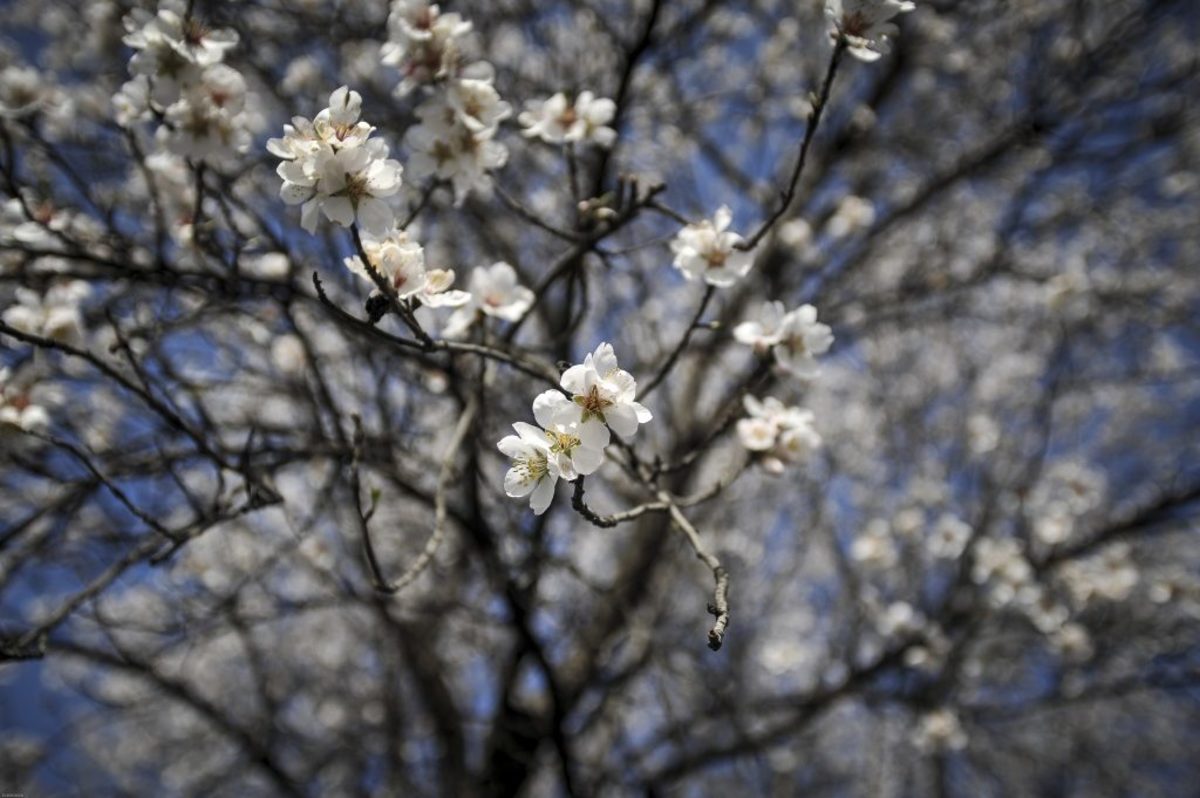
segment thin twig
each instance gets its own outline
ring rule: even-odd
[[[648,396],[662,381],[669,373],[681,356],[710,301],[715,291],[714,285],[708,285],[701,301],[694,315],[687,326],[681,339],[654,376],[639,392],[636,398],[640,401]]]
[[[685,535],[699,559],[709,567],[713,574],[715,585],[713,602],[708,605],[708,610],[715,618],[714,624],[708,634],[708,647],[715,651],[721,648],[730,616],[728,601],[729,575],[716,556],[705,549],[695,528],[685,516],[669,493],[664,490],[659,490],[657,495],[660,501],[666,505],[674,524]]]
[[[524,220],[538,228],[558,238],[572,242],[577,242],[582,239],[579,235],[560,229],[543,220],[500,187],[498,184],[493,190],[503,204]]]
[[[739,244],[738,248],[745,251],[752,250],[772,228],[787,212],[795,198],[797,189],[807,158],[808,153],[829,98],[833,81],[842,56],[847,46],[845,40],[839,38],[834,47],[819,95],[813,104],[795,165],[787,188],[781,195],[781,203],[777,209],[750,238]]]
[[[354,415],[353,420],[355,428],[353,440],[353,452],[350,467],[351,485],[364,553],[372,585],[379,592],[391,594],[396,592],[397,587],[389,583],[384,576],[371,538],[369,523],[372,511],[364,508],[362,500],[362,489],[360,475],[360,467],[364,437],[361,417]]]
[[[51,435],[31,430],[24,430],[25,434],[35,437],[67,452],[77,460],[131,513],[145,523],[156,532],[176,542],[178,538],[174,532],[168,529],[147,513],[139,508],[120,487],[107,477],[83,450],[71,443]]]
[[[421,552],[415,561],[394,583],[392,592],[398,592],[416,580],[432,561],[445,536],[446,523],[446,495],[450,480],[455,470],[455,462],[466,436],[473,424],[478,410],[478,400],[473,396],[469,401],[458,422],[443,457],[435,497],[435,516],[434,527]]]
[[[409,339],[396,336],[384,331],[362,319],[357,318],[334,303],[325,290],[318,273],[314,272],[313,279],[318,301],[334,314],[335,319],[348,328],[389,343],[420,357],[425,353],[441,351],[471,354],[504,363],[519,371],[543,381],[556,388],[560,388],[558,373],[551,364],[537,362],[507,350],[472,342],[432,340],[428,347]]]
[[[664,512],[668,510],[668,506],[660,502],[642,504],[626,511],[609,515],[599,515],[586,504],[584,497],[584,477],[580,476],[576,481],[572,501],[572,507],[587,520],[594,525],[603,528],[612,528],[621,523],[635,519],[650,512]]]

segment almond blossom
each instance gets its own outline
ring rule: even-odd
[[[815,357],[828,351],[834,339],[830,326],[817,322],[817,310],[813,305],[806,304],[786,314],[782,321],[777,343],[772,347],[776,362],[785,370],[801,377],[808,378],[815,377],[820,370]]]
[[[266,149],[283,159],[276,172],[283,180],[279,195],[289,205],[301,204],[301,225],[308,232],[315,233],[319,211],[331,221],[346,227],[357,225],[370,235],[383,235],[394,225],[395,213],[385,199],[396,194],[401,186],[403,169],[399,162],[389,158],[388,146],[381,140],[367,138],[375,128],[359,120],[361,96],[344,85],[330,95],[328,108],[322,110],[311,123],[298,116],[285,129],[284,137],[268,141]]]
[[[395,229],[382,239],[363,237],[363,248],[372,267],[386,279],[400,299],[415,298],[423,304],[435,307],[456,307],[467,303],[471,296],[465,291],[449,289],[454,279],[454,270],[427,270],[423,248],[404,231]],[[359,256],[344,258],[344,265],[351,271],[376,286]],[[378,294],[377,288],[371,293]]]
[[[549,390],[536,397],[533,403],[533,412],[542,429],[523,422],[513,423],[517,436],[509,435],[498,442],[498,449],[514,460],[504,479],[505,493],[511,497],[530,496],[530,506],[538,516],[549,507],[558,478],[570,482],[596,471],[604,460],[604,449],[610,438],[608,430],[601,422],[580,423],[573,403],[557,391]]]
[[[460,337],[482,314],[499,318],[508,321],[517,321],[533,303],[534,295],[530,289],[519,284],[516,269],[504,262],[497,262],[488,267],[477,267],[473,270],[468,283],[470,301],[456,311],[448,321],[445,334],[450,337]]]
[[[689,225],[680,230],[670,245],[675,257],[673,263],[689,280],[702,279],[710,285],[721,287],[729,286],[748,273],[753,264],[753,254],[736,248],[743,243],[742,235],[727,230],[732,220],[732,214],[728,206],[722,205],[712,219]]]
[[[738,342],[752,346],[757,353],[764,354],[780,341],[787,312],[783,303],[778,301],[767,301],[759,306],[756,317],[738,324],[733,331],[733,336]]]
[[[404,96],[417,88],[445,78],[457,76],[463,68],[461,41],[472,29],[472,24],[457,13],[441,14],[439,6],[420,0],[394,0],[388,20],[389,38],[380,51],[383,64],[397,67],[404,77],[396,91],[397,96]]]
[[[411,179],[447,181],[452,185],[455,205],[460,206],[472,192],[490,196],[493,184],[490,173],[505,165],[509,150],[495,139],[501,122],[511,115],[511,106],[500,97],[494,86],[494,69],[485,61],[470,62],[461,49],[461,41],[472,28],[459,14],[441,14],[439,6],[419,0],[395,0],[389,18],[389,40],[382,49],[384,63],[399,67],[404,76],[395,93],[402,97],[420,86],[428,96],[415,110],[420,123],[407,129],[403,142],[410,151],[408,166]]]
[[[32,113],[41,107],[49,96],[49,86],[41,74],[34,68],[12,65],[0,69],[0,118],[19,118]]]
[[[489,173],[501,167],[507,162],[508,149],[494,140],[495,129],[473,130],[462,124],[422,124],[408,129],[404,140],[411,153],[408,164],[412,178],[418,180],[436,179],[450,182],[453,189],[456,206],[460,206],[473,191],[487,197],[492,192],[493,182]]]
[[[551,442],[552,466],[565,481],[572,481],[578,476],[591,474],[599,468],[604,458],[604,448],[610,441],[610,434],[607,427],[593,419],[582,421],[573,402],[555,390],[548,390],[535,397],[533,404],[534,417],[544,429]]]
[[[911,11],[915,8],[914,3],[906,0],[825,0],[825,14],[832,24],[831,36],[845,42],[849,52],[864,62],[873,62],[890,51],[890,39],[897,35],[898,29],[890,20],[900,13]]]
[[[544,431],[526,422],[515,422],[512,427],[519,434],[507,436],[499,441],[498,447],[502,453],[512,458],[513,462],[504,479],[504,486],[507,496],[517,498],[529,495],[531,508],[538,516],[544,513],[552,500],[559,473],[551,470],[552,442]]]
[[[819,370],[816,357],[827,352],[834,340],[830,326],[816,322],[818,309],[808,304],[787,312],[782,302],[764,302],[758,309],[757,317],[741,323],[734,328],[733,335],[737,341],[752,346],[757,353],[763,354],[771,350],[777,363],[785,370],[800,377],[809,378],[816,376]]]
[[[780,474],[787,464],[801,461],[822,445],[821,435],[815,429],[813,412],[799,408],[786,406],[773,396],[762,400],[748,394],[742,401],[749,415],[737,423],[737,434],[742,446],[757,456],[768,473]]]
[[[246,85],[243,76],[237,71],[223,64],[214,64],[200,73],[197,81],[186,88],[181,99],[166,109],[164,118],[171,124],[158,127],[158,136],[171,151],[183,156],[197,158],[209,158],[247,149],[251,138],[243,112],[246,98]]]
[[[79,304],[90,294],[90,286],[82,280],[53,284],[43,295],[32,289],[19,286],[15,292],[16,303],[7,308],[0,317],[8,325],[23,332],[66,343],[77,343],[82,339],[83,321]]]
[[[648,409],[636,401],[636,382],[630,373],[619,368],[612,344],[600,343],[594,352],[586,355],[583,363],[571,366],[562,374],[560,385],[572,394],[571,401],[576,408],[580,423],[594,422],[606,425],[623,438],[633,435],[640,424],[649,422],[653,417]]]
[[[156,140],[174,153],[194,159],[222,160],[232,154],[245,151],[249,147],[251,119],[246,112],[246,85],[242,74],[222,62],[227,52],[239,42],[235,30],[207,28],[180,0],[162,0],[156,15],[137,8],[124,18],[127,34],[122,41],[136,51],[128,63],[133,79],[124,84],[112,100],[117,122],[125,128],[144,121],[158,121]]]
[[[913,736],[913,742],[919,750],[926,753],[935,752],[958,751],[967,747],[969,739],[953,709],[946,707],[941,707],[922,715]]]
[[[527,102],[525,111],[521,113],[518,120],[524,128],[523,135],[527,137],[535,137],[547,143],[590,142],[604,148],[611,147],[616,138],[616,131],[606,125],[615,117],[616,105],[611,99],[596,97],[592,91],[582,91],[572,104],[562,91],[544,100],[535,100]]]
[[[43,431],[49,424],[50,419],[46,410],[32,401],[28,390],[15,383],[8,368],[0,367],[0,431],[7,426],[27,431]]]
[[[371,140],[362,146],[342,149],[335,153],[325,152],[318,157],[319,175],[317,189],[321,210],[329,220],[346,227],[356,224],[368,233],[377,234],[386,231],[395,221],[394,211],[383,199],[395,195],[400,188],[402,168],[398,161],[387,158],[388,148],[381,140]]]

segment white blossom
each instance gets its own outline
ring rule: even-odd
[[[184,156],[195,158],[209,158],[247,149],[251,138],[243,112],[246,95],[245,81],[240,73],[224,64],[215,64],[205,69],[194,84],[187,86],[180,100],[168,107],[165,112],[165,118],[169,124],[158,127],[158,135],[170,150]]]
[[[518,120],[524,128],[523,135],[527,137],[535,137],[547,143],[558,144],[571,142],[592,143],[605,148],[611,147],[616,137],[616,131],[607,125],[615,117],[616,105],[611,99],[596,97],[592,91],[582,91],[572,104],[564,93],[557,93],[547,99],[528,101]]]
[[[545,432],[530,424],[523,422],[515,422],[512,427],[519,434],[507,436],[497,443],[500,451],[514,460],[504,479],[505,493],[511,497],[530,496],[530,506],[536,514],[541,515],[548,507],[553,497],[554,489],[560,474],[551,469],[552,442]]]
[[[363,237],[363,248],[372,267],[386,279],[399,299],[416,298],[424,304],[437,307],[460,306],[470,301],[470,295],[465,291],[449,289],[455,279],[453,270],[426,269],[424,249],[403,230],[395,229],[381,239]],[[378,294],[378,289],[359,256],[345,257],[344,264],[348,269],[370,283]]]
[[[833,238],[843,238],[859,230],[869,227],[875,220],[875,211],[874,204],[869,200],[853,195],[849,195],[842,199],[833,215],[829,219],[826,230]]]
[[[987,586],[989,598],[995,606],[1005,606],[1011,604],[1032,587],[1034,573],[1032,565],[1026,557],[1023,544],[1018,540],[1011,538],[982,537],[973,548],[972,580],[977,584]]]
[[[267,150],[284,159],[276,169],[283,182],[279,195],[289,205],[302,204],[301,225],[310,233],[315,232],[319,211],[331,221],[346,227],[357,225],[368,234],[383,236],[395,223],[395,212],[385,200],[398,192],[401,186],[403,169],[399,162],[388,157],[388,147],[382,140],[367,138],[374,128],[359,120],[361,97],[344,86],[330,94],[329,105],[310,123],[302,117],[296,117],[285,129],[285,137],[268,141]]]
[[[49,425],[50,417],[45,409],[32,401],[29,390],[19,385],[13,380],[11,371],[5,367],[0,367],[0,432],[4,426],[16,427],[28,431],[42,431]]]
[[[712,219],[685,226],[672,241],[671,249],[675,256],[673,263],[689,280],[702,279],[713,286],[728,287],[748,273],[753,264],[753,254],[736,249],[744,240],[738,233],[727,231],[733,216],[728,206],[721,206]]]
[[[161,105],[167,106],[178,100],[184,86],[193,82],[199,69],[221,62],[226,52],[238,43],[238,33],[229,29],[208,29],[196,16],[188,17],[182,2],[165,0],[153,16],[138,8],[125,19],[126,35],[123,42],[137,51],[130,61],[130,70],[135,75],[144,75],[150,79],[154,88],[153,99]]]
[[[821,437],[814,427],[812,411],[784,406],[777,398],[769,397],[761,401],[752,395],[748,395],[742,400],[750,417],[739,420],[737,427],[738,438],[744,448],[756,454],[764,468],[772,473],[781,474],[787,464],[801,461],[822,445]]]
[[[446,336],[459,337],[476,321],[480,313],[509,321],[518,321],[532,304],[535,294],[529,289],[519,284],[516,269],[504,262],[497,262],[488,267],[476,267],[469,278],[468,289],[470,300],[457,310],[448,320]]]
[[[853,560],[871,569],[882,571],[892,567],[898,562],[898,553],[889,523],[882,519],[873,519],[865,527],[862,533],[855,538],[850,547],[850,555]]]
[[[182,2],[165,0],[153,16],[137,8],[125,18],[126,35],[123,41],[136,51],[128,64],[134,79],[124,84],[112,100],[116,120],[124,127],[157,118],[161,121],[156,134],[159,141],[174,153],[196,159],[220,160],[247,149],[251,141],[250,118],[246,112],[246,83],[239,71],[221,63],[227,51],[238,43],[236,31],[208,28],[195,16],[189,16]]]
[[[493,181],[489,173],[501,167],[507,162],[508,149],[494,140],[495,129],[472,130],[459,122],[451,123],[426,121],[407,130],[404,141],[411,153],[408,163],[412,179],[419,181],[433,179],[449,181],[453,187],[456,207],[461,205],[472,191],[487,197],[491,193]]]
[[[652,418],[651,412],[636,400],[636,383],[631,373],[619,368],[613,347],[608,343],[601,343],[594,352],[586,355],[583,363],[571,366],[562,374],[560,385],[570,393],[581,424],[594,423],[607,424],[616,434],[626,437],[634,434],[640,424],[649,422]]]
[[[75,344],[83,339],[83,323],[80,304],[90,293],[90,286],[82,280],[53,284],[43,295],[32,289],[19,286],[15,292],[16,303],[5,309],[0,316],[6,324],[20,331],[61,342]]]
[[[32,113],[41,107],[49,98],[52,86],[37,70],[30,67],[12,65],[0,69],[0,118],[18,118]]]
[[[961,555],[970,539],[973,529],[967,524],[953,515],[946,514],[939,519],[926,542],[927,549],[934,557],[955,560]]]
[[[788,312],[782,321],[777,341],[773,348],[775,360],[785,370],[800,377],[809,378],[816,376],[819,371],[816,357],[828,351],[834,339],[830,327],[817,321],[817,310],[814,306],[807,304]]]
[[[787,314],[784,304],[778,301],[767,301],[760,305],[754,318],[738,324],[733,331],[734,340],[753,347],[756,352],[763,354],[780,341],[784,328],[784,321]]]
[[[494,132],[502,121],[512,115],[510,104],[502,100],[490,80],[463,78],[452,82],[448,87],[445,94],[446,106],[453,114],[454,120],[462,124],[472,133]]]
[[[602,464],[604,457],[603,449],[610,442],[610,432],[604,425],[593,420],[582,421],[573,402],[556,390],[548,390],[536,396],[532,405],[535,418],[545,431],[551,442],[551,466],[565,481],[573,481],[577,476],[591,474]]]
[[[928,712],[921,717],[914,734],[914,743],[921,750],[926,752],[947,751],[956,751],[964,749],[969,741],[957,715],[951,709],[943,707]]]
[[[389,38],[380,51],[382,63],[399,68],[403,78],[396,90],[397,96],[405,96],[417,87],[426,86],[437,81],[458,76],[463,70],[465,60],[462,51],[462,40],[472,29],[472,24],[456,13],[441,14],[439,6],[419,0],[394,0],[388,20]]]
[[[902,0],[826,0],[825,12],[832,25],[831,36],[844,40],[850,53],[861,60],[871,62],[890,51],[890,39],[896,35],[898,29],[890,20],[899,13],[911,11],[915,7],[913,2]]]

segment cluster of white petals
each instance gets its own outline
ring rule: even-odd
[[[455,277],[454,270],[427,269],[423,247],[403,230],[396,229],[381,239],[363,238],[363,247],[371,267],[386,280],[399,299],[414,299],[428,307],[459,307],[469,302],[471,297],[466,291],[450,289]],[[346,257],[344,263],[348,269],[375,286],[374,280],[358,256]]]
[[[749,416],[738,421],[737,434],[743,447],[759,456],[761,464],[769,473],[781,474],[787,465],[803,460],[822,445],[821,437],[814,427],[814,417],[811,411],[796,407],[786,406],[776,398],[770,396],[762,400],[748,394],[743,401]]]
[[[538,395],[533,402],[533,413],[540,428],[523,422],[514,423],[515,435],[506,436],[498,444],[499,450],[513,460],[503,482],[507,495],[516,498],[529,496],[531,508],[540,515],[549,507],[558,479],[570,482],[596,471],[604,461],[604,450],[611,439],[610,431],[625,437],[633,435],[640,424],[650,422],[651,412],[636,401],[636,383],[630,372],[620,369],[612,345],[602,342],[583,362],[566,369],[560,383],[569,396],[557,390],[548,390]]]
[[[0,316],[6,324],[20,331],[64,343],[76,344],[83,339],[83,322],[80,304],[90,293],[90,286],[81,279],[53,284],[42,294],[32,288],[18,287],[15,292],[15,303],[4,310]]]
[[[49,425],[50,418],[46,410],[31,399],[29,389],[14,382],[10,369],[0,366],[0,435],[6,427],[14,427],[28,431],[41,431]]]
[[[744,242],[742,236],[727,229],[732,221],[732,213],[728,206],[721,206],[712,219],[685,226],[671,242],[671,249],[675,256],[673,263],[689,280],[701,279],[713,286],[728,287],[746,275],[752,267],[754,257],[752,253],[736,248]]]
[[[928,712],[922,716],[915,730],[913,741],[919,750],[929,753],[935,752],[958,751],[967,747],[968,738],[956,713],[950,708],[943,707]]]
[[[758,310],[757,317],[739,324],[733,331],[735,339],[754,348],[759,354],[771,350],[779,366],[794,375],[805,378],[814,377],[820,372],[816,357],[828,351],[834,340],[830,326],[817,322],[817,309],[808,303],[788,312],[780,301],[764,302]]]
[[[971,526],[953,515],[945,514],[938,520],[926,542],[926,548],[933,557],[951,560],[957,559],[965,549],[971,538],[973,531]]]
[[[416,88],[460,75],[464,68],[465,59],[462,50],[462,40],[472,29],[472,24],[457,13],[441,14],[439,5],[420,0],[393,0],[388,20],[388,40],[380,50],[383,64],[398,67],[404,78],[397,90],[398,96],[404,96]]]
[[[638,426],[653,419],[648,409],[636,401],[637,387],[633,375],[619,367],[613,347],[607,342],[600,344],[595,351],[586,355],[583,363],[571,366],[561,375],[560,385],[571,394],[571,401],[581,424],[593,423],[607,426],[619,436],[628,437],[636,433]]]
[[[1140,581],[1139,569],[1133,559],[1133,548],[1126,542],[1118,542],[1105,547],[1095,555],[1068,563],[1061,569],[1061,576],[1075,604],[1081,608],[1095,601],[1106,601],[1119,602],[1128,599]]]
[[[473,27],[457,13],[442,14],[438,5],[419,0],[394,0],[389,17],[389,40],[381,50],[383,63],[398,67],[403,77],[396,94],[403,97],[418,87],[429,94],[415,111],[420,123],[408,129],[404,141],[411,154],[407,165],[413,180],[437,179],[451,183],[458,206],[474,191],[487,197],[493,188],[490,173],[507,163],[508,149],[494,139],[502,121],[511,115],[511,106],[501,99],[493,84],[494,70],[486,61],[470,62],[464,54],[463,40]]]
[[[200,159],[214,159],[247,150],[250,140],[246,82],[241,73],[222,62],[227,52],[239,42],[237,32],[227,29],[208,29],[178,0],[163,0],[155,15],[137,8],[124,19],[126,33],[123,42],[136,51],[128,64],[134,77],[112,98],[118,122],[126,127],[141,121],[158,120],[157,137],[167,149],[182,156]]]
[[[615,117],[616,107],[615,102],[607,98],[597,98],[592,91],[581,91],[572,104],[564,93],[559,92],[547,99],[527,101],[525,110],[517,119],[524,128],[523,136],[534,137],[551,144],[575,143],[591,143],[604,148],[611,147],[616,138],[617,132],[607,124]]]
[[[1106,481],[1103,474],[1079,462],[1066,462],[1052,467],[1034,490],[1030,498],[1030,504],[1035,512],[1032,528],[1037,539],[1048,546],[1063,544],[1076,533],[1079,519],[1100,504],[1105,497]]]
[[[395,211],[385,200],[399,192],[403,169],[398,161],[389,158],[388,146],[382,140],[369,138],[374,128],[360,119],[362,98],[344,85],[330,94],[329,103],[311,122],[303,117],[294,117],[282,138],[269,139],[266,149],[283,160],[276,171],[283,180],[279,196],[289,205],[301,205],[301,225],[310,233],[315,232],[320,213],[330,220],[344,227],[356,225],[370,235],[385,236],[395,224]]]
[[[0,70],[0,118],[20,118],[32,113],[41,107],[49,97],[47,85],[41,74],[35,68],[16,65],[9,65]]]
[[[1003,607],[1032,595],[1035,590],[1033,567],[1026,555],[1023,543],[1015,538],[982,537],[973,548],[972,580],[977,584],[988,587],[988,597],[994,606]]]
[[[826,0],[825,12],[832,25],[831,36],[844,41],[849,52],[864,62],[873,62],[890,51],[890,39],[895,37],[899,29],[889,21],[900,13],[914,10],[915,4],[906,0]]]
[[[468,300],[451,315],[444,332],[447,337],[456,338],[462,336],[473,324],[484,316],[490,316],[514,322],[521,318],[533,303],[534,297],[533,291],[519,283],[518,276],[514,268],[506,262],[498,262],[486,267],[475,267],[468,281]]]
[[[876,518],[867,523],[862,533],[856,536],[850,547],[850,556],[856,562],[869,569],[883,571],[892,568],[898,561],[899,554],[892,528],[887,521],[881,518]]]

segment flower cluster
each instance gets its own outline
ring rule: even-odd
[[[820,447],[823,442],[813,423],[813,412],[799,408],[786,406],[773,396],[762,400],[748,394],[743,401],[749,416],[740,420],[737,425],[737,434],[743,446],[760,457],[760,462],[769,473],[782,474],[786,464],[798,462]]]
[[[890,51],[890,39],[897,35],[898,29],[890,20],[901,13],[913,10],[915,4],[906,0],[826,0],[825,12],[832,25],[830,34],[833,38],[844,42],[849,52],[864,62],[873,62]]]
[[[53,284],[43,295],[30,288],[18,287],[15,292],[16,303],[5,309],[1,317],[6,324],[20,331],[60,342],[73,344],[83,340],[83,323],[80,304],[90,293],[90,285],[80,280]]]
[[[399,299],[413,299],[428,307],[458,307],[467,303],[471,297],[467,292],[451,289],[455,276],[454,270],[427,269],[423,247],[403,230],[395,229],[381,239],[367,238],[363,239],[363,249],[372,268],[387,281]],[[359,256],[345,257],[344,264],[348,269],[374,285],[374,280]]]
[[[13,65],[9,65],[0,70],[0,118],[19,118],[30,114],[42,107],[48,96],[44,78],[35,68]]]
[[[415,180],[434,178],[451,182],[457,206],[473,191],[488,195],[493,184],[489,173],[507,163],[508,150],[494,139],[500,122],[511,116],[511,106],[501,99],[493,84],[494,71],[488,62],[468,62],[461,43],[473,26],[456,13],[442,14],[438,5],[419,0],[394,0],[389,17],[389,40],[381,50],[383,63],[398,67],[404,77],[396,92],[403,97],[420,86],[429,94],[415,111],[420,122],[407,131],[404,142],[412,153],[408,165]]]
[[[817,322],[817,309],[809,303],[790,311],[785,310],[783,303],[775,301],[762,304],[755,319],[748,320],[738,325],[733,332],[735,339],[754,348],[759,354],[771,350],[779,366],[789,372],[803,378],[814,378],[820,371],[815,357],[828,351],[834,339],[830,327]]]
[[[404,78],[397,90],[399,96],[405,96],[414,89],[448,78],[457,77],[463,72],[465,60],[461,45],[463,39],[472,29],[472,24],[457,13],[441,14],[439,5],[420,0],[393,0],[388,20],[388,40],[380,50],[383,63],[399,68]]]
[[[28,431],[37,431],[45,429],[49,424],[49,416],[46,410],[32,401],[29,391],[15,382],[8,368],[0,367],[0,433],[7,427],[14,427]]]
[[[928,712],[921,717],[913,735],[913,741],[917,748],[925,753],[955,751],[959,751],[967,747],[969,739],[958,717],[951,708],[942,707]]]
[[[628,372],[620,369],[612,345],[602,342],[583,362],[566,369],[561,378],[562,391],[546,390],[533,401],[533,413],[541,428],[522,422],[513,423],[516,435],[505,436],[497,445],[513,462],[505,477],[505,492],[512,497],[529,496],[531,508],[539,515],[549,507],[558,479],[569,482],[597,471],[604,459],[604,449],[610,441],[610,430],[623,437],[633,436],[639,425],[652,420],[651,412],[636,401],[636,382]]]
[[[398,192],[401,185],[402,168],[398,161],[388,158],[389,150],[382,140],[369,138],[375,128],[360,119],[362,97],[343,85],[330,95],[329,105],[311,121],[297,116],[285,128],[284,137],[269,139],[266,149],[284,161],[276,169],[283,182],[279,195],[289,205],[301,204],[301,225],[310,233],[315,232],[319,211],[336,224],[348,227],[356,224],[369,235],[385,236],[395,224],[395,211],[385,200]]]
[[[469,278],[467,299],[449,319],[444,332],[447,337],[455,338],[463,336],[471,326],[483,316],[492,316],[507,321],[515,322],[521,318],[533,303],[534,293],[528,288],[519,284],[517,272],[506,262],[497,262],[487,267],[476,267]]]
[[[526,137],[535,137],[549,144],[579,143],[592,143],[604,148],[611,147],[618,133],[607,124],[615,117],[616,105],[611,99],[596,97],[592,91],[582,91],[571,104],[564,93],[557,93],[546,100],[531,100],[526,103],[526,109],[518,118]]]
[[[685,226],[675,237],[670,245],[675,257],[673,264],[688,280],[701,279],[713,286],[728,287],[747,274],[753,264],[753,253],[737,249],[744,241],[739,234],[727,230],[732,220],[732,213],[728,206],[721,206],[712,219]]]
[[[1049,546],[1059,545],[1066,542],[1075,535],[1080,518],[1099,506],[1105,495],[1106,485],[1104,475],[1078,462],[1068,462],[1052,467],[1031,494],[1029,504],[1037,510],[1032,526],[1034,534],[1039,541]]]
[[[170,151],[191,158],[212,158],[245,150],[250,143],[249,118],[246,112],[246,83],[241,73],[222,62],[227,51],[239,42],[236,32],[226,29],[209,29],[187,11],[182,0],[163,0],[154,16],[138,8],[125,18],[126,35],[123,42],[135,50],[129,65],[134,78],[125,84],[113,99],[119,124],[129,125],[139,121],[161,120],[156,136]]]

